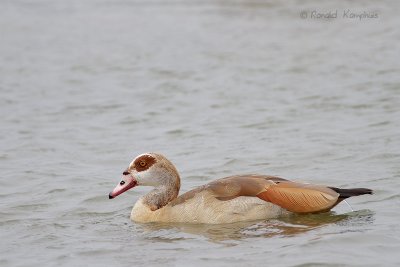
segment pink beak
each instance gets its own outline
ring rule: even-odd
[[[123,176],[121,181],[120,182],[109,194],[109,199],[115,198],[115,197],[132,188],[136,186],[137,184],[137,180],[132,176],[134,175],[128,174],[130,175],[125,175]]]

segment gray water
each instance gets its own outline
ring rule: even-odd
[[[400,4],[396,1],[337,1],[331,4],[318,1],[100,1],[2,0],[0,4],[0,109],[1,113],[0,196],[0,266],[361,266],[400,266],[399,188],[400,170],[400,63]],[[149,151],[162,152],[176,165],[182,176],[182,192],[215,179],[234,174],[253,173],[279,175],[286,178],[339,187],[367,187],[375,190],[375,195],[348,199],[353,211],[344,202],[330,213],[225,225],[141,224],[129,221],[130,208],[149,188],[135,188],[111,201],[107,197],[134,156]],[[348,9],[353,13],[376,12],[377,18],[344,18],[342,13]],[[335,12],[337,19],[311,18],[311,12]],[[308,18],[300,18],[303,10]]]

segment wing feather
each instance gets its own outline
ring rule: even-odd
[[[257,197],[263,200],[277,205],[289,211],[299,213],[312,213],[321,212],[329,210],[338,203],[339,194],[330,188],[324,186],[307,184],[292,182],[282,178],[273,176],[253,175],[242,175],[240,176],[233,176],[220,179],[203,186],[190,191],[184,194],[171,202],[172,206],[180,204],[194,197],[204,190],[209,191],[213,196],[219,200],[230,200],[240,196]]]
[[[338,200],[339,194],[329,188],[322,186],[290,182],[284,182],[275,185],[271,185],[265,188],[265,190],[257,195],[257,197],[280,206],[290,211],[298,213],[312,213],[326,211],[335,206]]]

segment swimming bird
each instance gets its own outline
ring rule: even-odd
[[[294,213],[302,214],[327,212],[343,200],[349,197],[373,193],[372,189],[362,188],[342,189],[334,187],[295,182],[274,176],[253,174],[247,175],[238,175],[222,178],[196,188],[179,196],[180,184],[180,177],[176,168],[165,156],[155,153],[146,153],[138,156],[132,161],[124,172],[121,180],[113,191],[109,193],[109,200],[136,186],[151,186],[155,188],[139,199],[133,207],[130,218],[137,222],[171,222],[216,224],[265,219],[273,218]]]

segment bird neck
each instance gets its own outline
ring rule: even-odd
[[[149,206],[152,211],[162,208],[178,196],[180,187],[180,178],[176,171],[175,173],[168,173],[161,176],[159,180],[163,181],[162,185],[157,186],[151,191],[143,197],[143,203]]]

